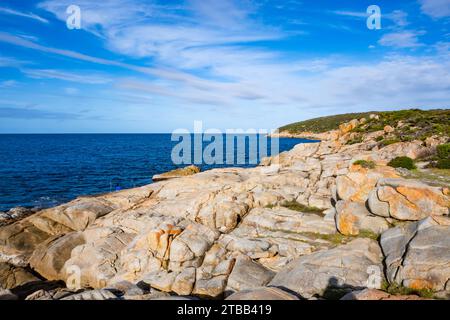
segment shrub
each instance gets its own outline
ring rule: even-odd
[[[353,164],[362,166],[364,168],[370,169],[374,169],[376,165],[375,164],[373,161],[359,160],[358,160],[353,163]]]
[[[382,141],[381,144],[382,146],[386,146],[396,143],[400,142],[400,140],[398,139],[386,139]]]
[[[377,136],[375,140],[378,142],[383,140],[384,138],[384,136],[378,136],[378,138]]]
[[[414,162],[411,158],[407,157],[396,157],[388,163],[388,167],[389,166],[396,168],[404,168],[409,170],[416,169],[416,165],[415,167]]]
[[[437,168],[442,169],[450,169],[450,159],[439,159],[436,165]]]
[[[397,283],[390,284],[386,281],[384,280],[382,284],[382,290],[392,295],[417,295],[422,298],[431,299],[435,298],[435,294],[432,290],[428,289],[416,289],[410,288],[396,284]]]
[[[450,143],[446,143],[448,144],[444,144],[437,146],[437,153],[439,158],[442,159],[450,159]]]
[[[363,138],[361,137],[355,137],[354,139],[350,139],[346,144],[349,145],[351,145],[363,142]]]

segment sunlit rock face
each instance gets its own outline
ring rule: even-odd
[[[351,294],[346,298],[390,298],[376,291],[363,291],[368,285],[369,271],[377,267],[382,281],[385,273],[389,283],[421,289],[430,289],[445,295],[449,291],[450,265],[449,188],[431,186],[426,183],[402,178],[398,171],[385,165],[393,157],[407,155],[417,158],[426,146],[416,141],[379,148],[374,142],[378,134],[372,133],[364,137],[361,143],[346,144],[352,137],[352,131],[363,120],[357,120],[341,126],[338,130],[320,134],[321,142],[296,145],[292,150],[263,160],[260,166],[248,169],[236,168],[217,169],[189,174],[167,175],[161,181],[142,187],[91,197],[83,197],[56,207],[40,211],[15,222],[6,213],[0,216],[8,223],[0,229],[0,289],[6,290],[31,281],[65,281],[57,287],[40,287],[29,299],[114,299],[121,295],[111,293],[121,291],[125,299],[167,299],[170,294],[200,298],[259,299],[290,299],[323,297],[334,291]],[[372,161],[374,166],[368,168],[353,163],[357,160]],[[75,286],[97,290],[73,294]],[[17,298],[13,293],[4,291],[4,297]]]

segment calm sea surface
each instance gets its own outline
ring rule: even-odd
[[[16,206],[47,207],[71,200],[80,195],[101,193],[148,184],[152,182],[151,177],[155,174],[162,173],[180,167],[173,164],[171,160],[172,148],[179,142],[171,140],[171,134],[68,134],[10,135],[0,135],[0,211],[4,211]],[[279,139],[279,152],[289,150],[298,143],[311,142],[303,139]],[[233,165],[204,165],[200,166],[202,170],[220,167],[228,167]],[[246,167],[255,166],[246,162],[246,164],[233,166]]]

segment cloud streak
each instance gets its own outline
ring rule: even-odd
[[[107,57],[118,56],[118,60],[101,58],[99,53],[90,55],[75,51],[55,47],[36,40],[0,31],[0,42],[29,49],[46,57],[51,56],[69,58],[84,63],[86,68],[74,71],[51,65],[33,67],[16,66],[28,77],[39,79],[52,79],[64,81],[59,94],[67,96],[67,100],[88,105],[106,105],[119,111],[126,118],[135,116],[137,121],[155,112],[176,111],[180,118],[206,114],[218,120],[235,117],[236,121],[254,121],[250,118],[265,115],[269,119],[298,117],[307,113],[315,115],[331,112],[338,113],[392,107],[445,107],[450,99],[450,68],[448,51],[444,45],[426,47],[422,44],[429,35],[417,30],[409,30],[411,17],[404,11],[396,10],[382,14],[389,21],[380,32],[372,32],[373,37],[364,46],[379,44],[370,54],[377,57],[369,60],[363,55],[339,55],[314,51],[318,55],[303,54],[301,30],[296,32],[296,38],[282,27],[265,24],[255,14],[259,8],[251,1],[214,0],[210,1],[186,0],[181,5],[161,4],[131,0],[112,0],[101,3],[93,1],[79,0],[77,4],[82,8],[82,30],[98,37],[98,45],[109,51]],[[70,0],[47,0],[39,4],[39,8],[46,10],[62,21],[67,17],[65,10]],[[367,13],[348,10],[334,12],[335,15],[361,20],[367,18]],[[85,83],[104,86],[93,93],[80,90],[74,83]],[[325,19],[337,19],[339,23],[343,19],[327,12]],[[358,36],[360,43],[349,49],[356,49],[364,41]],[[358,21],[366,33],[364,21]],[[309,25],[312,33],[304,38],[312,36],[315,29]],[[5,60],[4,65],[13,63]],[[103,72],[95,71],[96,66]]]
[[[73,113],[69,113],[50,111],[41,110],[29,108],[20,108],[4,107],[0,107],[0,118],[7,119],[23,119],[28,120],[39,119],[62,120],[73,120],[80,119],[80,115]]]
[[[26,18],[41,22],[42,23],[48,24],[49,22],[48,20],[37,15],[33,13],[28,13],[22,12],[8,8],[2,7],[0,7],[0,14],[4,14],[17,16]]]
[[[38,79],[56,79],[65,81],[82,83],[89,84],[103,84],[110,83],[112,80],[106,76],[96,75],[91,72],[88,74],[83,74],[63,71],[59,70],[45,69],[22,69],[21,71],[26,75],[31,78]]]

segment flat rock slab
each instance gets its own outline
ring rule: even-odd
[[[368,286],[371,270],[378,270],[381,278],[383,269],[382,262],[382,254],[377,242],[373,240],[360,238],[344,245],[325,251],[318,252],[295,259],[279,272],[269,284],[295,292],[304,298],[310,298],[314,296],[325,296],[334,294],[335,291],[340,291],[351,290],[353,288],[364,288]],[[381,280],[379,284],[381,287]]]
[[[299,300],[298,297],[290,293],[279,288],[273,287],[264,287],[260,288],[256,288],[251,290],[244,290],[233,294],[226,298],[226,300]]]

